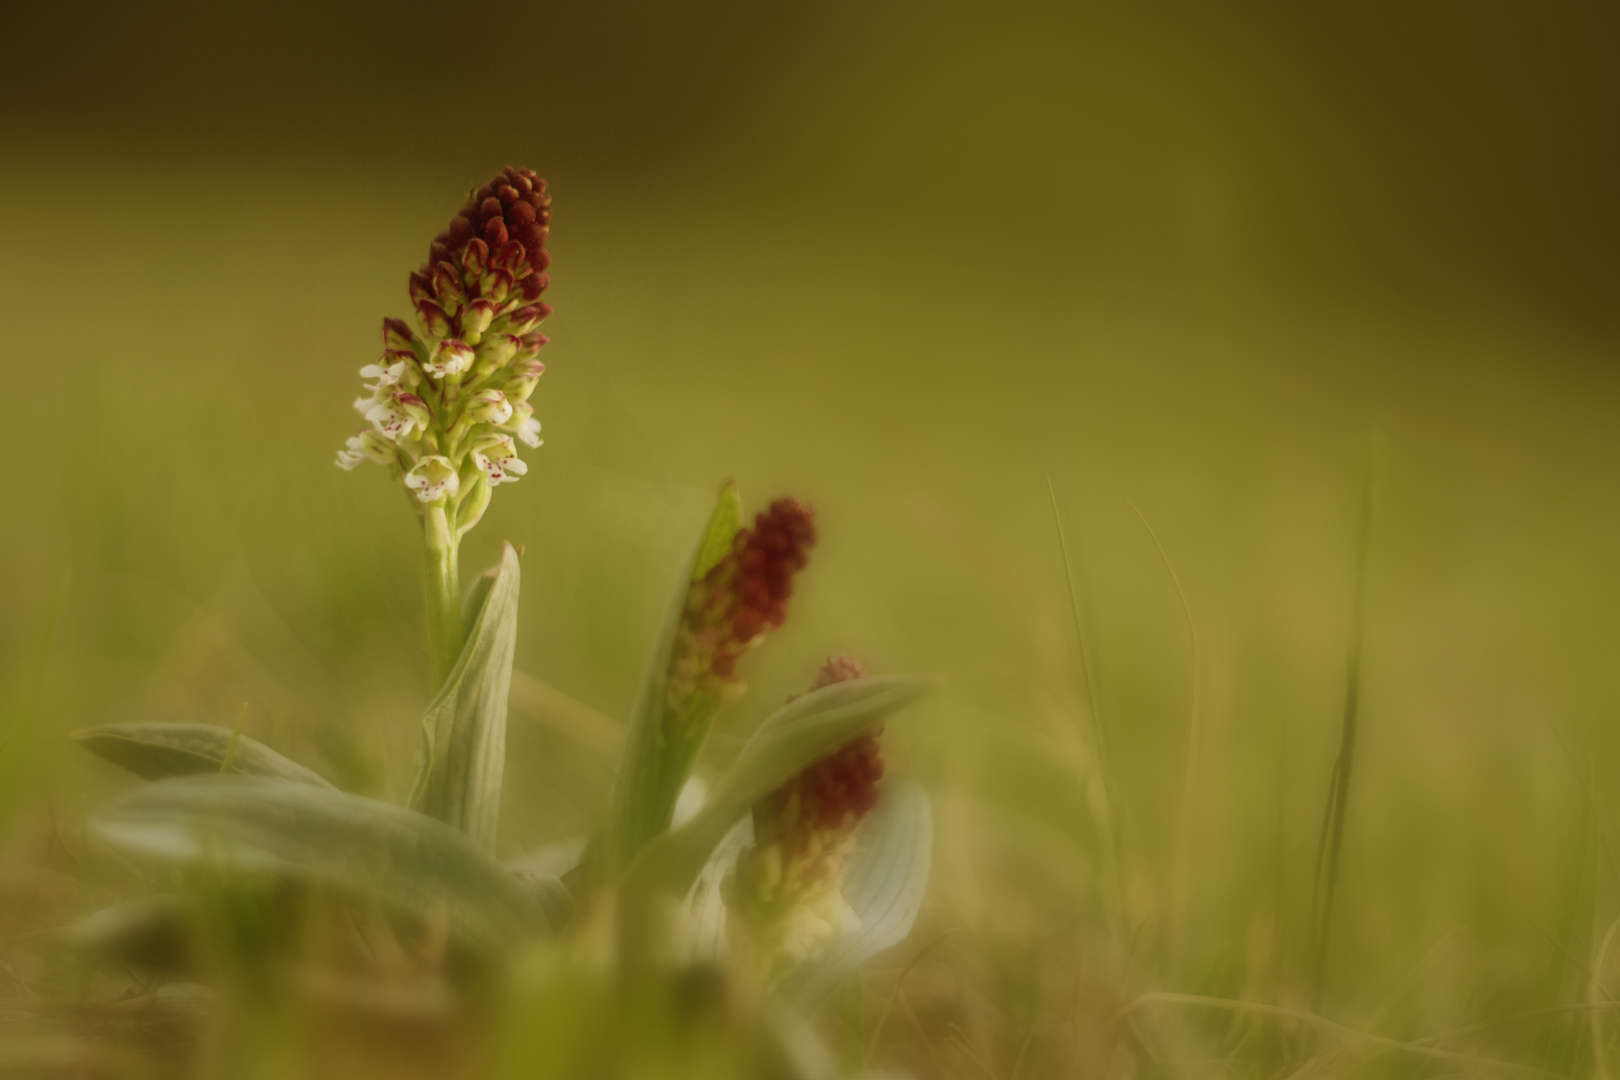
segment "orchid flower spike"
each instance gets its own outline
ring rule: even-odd
[[[545,181],[530,170],[508,168],[474,191],[443,232],[431,241],[427,261],[409,276],[408,289],[418,326],[393,318],[383,320],[381,356],[360,369],[366,393],[354,405],[372,429],[348,439],[335,464],[348,471],[369,460],[390,467],[421,506],[442,506],[450,518],[470,526],[481,514],[491,486],[514,482],[528,471],[514,445],[540,446],[540,426],[529,400],[545,367],[536,357],[548,339],[536,329],[552,310],[539,299],[548,286],[550,203]]]

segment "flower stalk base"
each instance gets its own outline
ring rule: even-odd
[[[459,542],[456,531],[450,526],[444,506],[429,506],[423,514],[426,600],[429,635],[435,691],[445,683],[459,656],[463,643],[464,628],[462,620],[458,554]]]

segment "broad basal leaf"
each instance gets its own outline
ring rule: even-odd
[[[740,525],[741,509],[736,486],[728,483],[722,490],[702,536],[677,585],[647,667],[640,692],[633,709],[620,758],[603,846],[609,867],[614,874],[628,865],[649,839],[667,829],[675,795],[682,789],[708,727],[702,724],[697,746],[671,747],[665,733],[667,674],[691,584],[704,576],[727,553]]]
[[[933,834],[932,816],[927,794],[918,783],[910,782],[885,785],[879,804],[861,828],[847,873],[843,896],[859,920],[859,926],[836,939],[784,979],[778,990],[783,998],[801,1010],[812,1010],[871,957],[899,943],[910,933],[926,890],[930,870]]]
[[[423,914],[443,903],[460,938],[487,949],[508,945],[524,932],[550,928],[544,911],[527,889],[460,832],[443,823],[404,808],[310,784],[269,778],[213,775],[166,779],[134,790],[110,804],[92,824],[97,835],[110,846],[134,858],[175,865],[202,864],[320,883],[401,911]]]
[[[154,780],[175,776],[220,772],[285,779],[323,787],[332,787],[324,778],[257,741],[221,726],[195,723],[150,722],[108,725],[74,731],[71,737],[87,749],[145,779]],[[234,755],[230,746],[235,738]]]
[[[483,851],[493,851],[504,767],[507,712],[521,575],[516,551],[506,544],[480,610],[470,623],[465,645],[443,688],[423,713],[416,777],[409,801],[411,808],[463,830]]]
[[[658,837],[643,853],[631,872],[640,882],[685,895],[725,834],[760,800],[810,764],[840,748],[920,696],[928,685],[925,680],[898,675],[839,682],[793,700],[762,723],[716,788],[710,800],[687,825]]]

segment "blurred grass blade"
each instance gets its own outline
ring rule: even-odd
[[[521,882],[453,828],[418,813],[378,801],[304,783],[257,777],[203,775],[167,779],[136,789],[109,805],[92,823],[96,835],[110,847],[134,858],[176,866],[208,865],[317,883],[414,915],[428,914],[443,903],[455,933],[467,943],[492,949],[506,946],[523,931],[550,923],[545,911]]]
[[[463,649],[442,690],[423,713],[417,773],[409,801],[410,808],[463,830],[486,853],[494,848],[504,767],[507,712],[516,630],[521,573],[516,550],[507,543],[477,616],[471,623]]]
[[[1338,753],[1333,766],[1318,847],[1312,895],[1313,956],[1311,974],[1311,1003],[1313,1011],[1320,1006],[1331,935],[1332,921],[1359,716],[1361,660],[1364,633],[1367,581],[1370,567],[1376,476],[1376,462],[1369,466],[1362,493],[1346,687]]]
[[[693,737],[673,746],[666,736],[666,684],[669,666],[692,583],[706,575],[728,552],[741,523],[741,499],[734,483],[725,484],[689,563],[677,583],[634,706],[619,763],[606,834],[606,854],[610,872],[618,873],[628,866],[649,840],[668,829],[674,805],[707,735],[709,722],[697,724]]]
[[[44,700],[57,621],[66,597],[65,584],[58,589],[33,648],[18,670],[13,684],[0,702],[0,828],[5,825],[18,800],[44,716]]]
[[[726,879],[731,873],[743,849],[753,842],[752,815],[746,815],[727,832],[700,873],[685,903],[691,920],[694,952],[701,958],[718,960],[728,954],[727,908],[723,891]]]
[[[239,735],[233,756],[230,747],[237,733],[216,724],[155,722],[108,725],[74,731],[70,737],[91,752],[145,779],[156,780],[168,777],[218,772],[283,779],[325,787],[333,786],[321,776],[246,735]]]
[[[901,676],[884,676],[837,683],[795,699],[763,722],[719,783],[711,799],[689,823],[654,840],[631,871],[638,882],[686,894],[727,833],[757,802],[810,764],[841,747],[921,696],[930,684],[924,679]]]
[[[861,922],[857,928],[837,939],[786,978],[779,989],[784,999],[800,1010],[812,1010],[871,957],[901,942],[912,930],[926,890],[931,862],[933,838],[932,812],[926,792],[915,781],[888,785],[877,808],[861,829],[843,890],[845,899]]]

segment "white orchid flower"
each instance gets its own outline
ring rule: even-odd
[[[515,482],[527,472],[527,465],[519,458],[511,436],[497,436],[482,441],[473,454],[474,463],[486,476],[491,487],[507,482]]]
[[[462,341],[451,338],[438,342],[434,347],[429,361],[423,365],[426,372],[436,378],[442,379],[452,375],[457,375],[470,369],[475,357],[475,350]]]
[[[351,471],[366,459],[381,464],[385,464],[395,460],[395,454],[389,443],[374,432],[363,432],[349,438],[346,442],[346,448],[338,452],[336,465],[346,471]]]
[[[501,390],[490,389],[480,392],[469,402],[465,416],[470,423],[485,423],[498,426],[507,422],[513,414],[513,407]]]
[[[415,493],[418,500],[424,503],[431,504],[443,498],[454,498],[459,490],[459,478],[453,465],[448,458],[440,455],[429,455],[424,457],[405,475],[404,482]]]
[[[531,447],[539,447],[543,441],[540,437],[541,424],[534,416],[534,409],[524,402],[513,406],[513,415],[503,426],[505,430],[512,431],[518,440]]]

